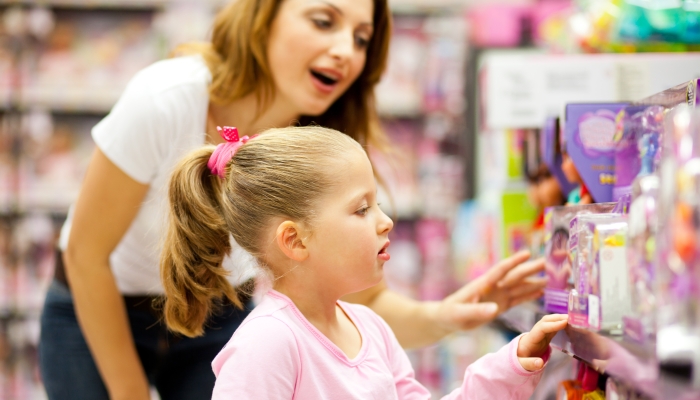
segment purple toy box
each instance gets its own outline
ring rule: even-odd
[[[567,104],[565,111],[565,122],[564,127],[567,153],[572,160],[594,201],[598,203],[613,201],[612,191],[615,180],[615,169],[614,158],[615,146],[614,137],[616,130],[616,116],[622,109],[626,107],[628,103],[587,103],[583,104]]]
[[[540,151],[546,165],[559,184],[561,189],[562,193],[567,194],[574,190],[575,185],[567,180],[562,170],[562,158],[560,140],[559,117],[551,117],[546,120],[542,130],[541,145]]]

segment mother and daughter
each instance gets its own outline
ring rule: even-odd
[[[389,291],[381,278],[381,266],[389,258],[387,237],[392,222],[377,208],[374,179],[365,148],[385,150],[391,145],[379,127],[373,93],[387,62],[391,20],[387,0],[234,0],[216,15],[210,43],[184,46],[179,57],[157,62],[136,74],[109,115],[92,129],[96,146],[79,195],[62,229],[55,278],[49,289],[42,314],[39,351],[41,376],[50,399],[150,399],[149,387],[155,387],[163,400],[211,398],[216,383],[215,396],[234,398],[359,398],[411,398],[428,396],[416,382],[401,348],[425,346],[455,331],[477,327],[517,304],[539,297],[546,282],[534,276],[544,268],[541,260],[529,261],[527,251],[506,259],[440,302],[418,302]],[[551,316],[501,351],[471,366],[463,390],[478,398],[527,398],[547,357],[550,336],[565,325],[564,317]],[[274,281],[273,288],[254,310],[249,294],[260,265]],[[218,134],[217,126],[236,126],[241,135],[260,136],[236,141],[232,128]],[[211,145],[226,143],[214,154]]]

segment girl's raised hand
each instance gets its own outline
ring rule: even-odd
[[[517,355],[519,361],[522,367],[529,371],[536,371],[543,367],[544,361],[541,357],[547,352],[550,342],[557,332],[566,328],[568,321],[568,315],[564,314],[554,314],[545,316],[533,327],[531,331],[521,337],[518,344]]]

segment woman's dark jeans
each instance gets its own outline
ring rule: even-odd
[[[207,325],[205,335],[195,338],[188,338],[168,332],[155,313],[147,307],[127,307],[129,322],[140,359],[150,382],[157,389],[162,400],[198,400],[211,398],[215,379],[211,366],[212,360],[229,340],[234,332],[253,307],[249,302],[244,310],[239,310],[230,305],[223,308]],[[48,292],[41,318],[41,332],[39,348],[40,368],[43,382],[50,400],[108,400],[108,394],[82,333],[76,318],[72,296],[68,288],[60,282],[53,281]]]

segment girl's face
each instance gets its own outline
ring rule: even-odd
[[[271,27],[267,50],[270,72],[276,88],[276,100],[284,102],[299,115],[319,115],[324,113],[350,86],[362,72],[366,59],[366,50],[373,33],[373,20],[374,6],[372,0],[283,0]]]
[[[313,224],[313,232],[307,244],[310,265],[317,274],[321,274],[321,281],[327,283],[340,296],[365,289],[378,283],[382,277],[382,267],[389,258],[387,248],[389,244],[388,233],[393,227],[393,222],[378,206],[376,199],[377,188],[371,164],[363,151],[353,151],[346,159],[340,161],[335,173],[336,183],[330,193],[319,199]]]

